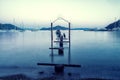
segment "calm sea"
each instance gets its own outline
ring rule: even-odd
[[[103,77],[109,78],[120,79],[120,32],[104,32],[84,31],[79,31],[75,30],[77,31],[71,31],[71,48],[70,63],[73,64],[80,64],[82,67],[78,70],[73,69],[72,71],[79,72],[80,72],[81,76],[86,77]],[[49,50],[50,44],[50,31],[36,31],[34,32],[27,31],[23,32],[0,32],[0,66],[1,68],[10,67],[34,67],[38,67],[36,64],[36,63],[41,62],[47,63],[51,63],[51,55],[50,57],[51,51]],[[53,62],[56,63],[68,64],[69,59],[68,48],[67,49],[68,45],[66,42],[64,45],[66,48],[63,56],[58,56],[57,54],[57,50],[53,52],[56,56],[53,57]],[[58,46],[58,44],[54,42],[54,46]],[[62,31],[67,34],[65,35],[68,36],[66,31]],[[56,39],[56,35],[54,35],[54,40]],[[4,70],[3,73],[5,73]]]

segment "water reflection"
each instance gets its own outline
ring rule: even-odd
[[[111,38],[111,41],[115,42],[120,43],[120,31],[116,31],[112,32],[107,33],[109,34],[109,38]]]
[[[120,55],[119,57],[120,49],[120,36],[119,34],[120,32],[92,32],[76,31],[72,31],[71,34],[71,53],[70,55],[68,49],[65,49],[63,57],[56,57],[54,56],[50,57],[49,54],[51,53],[49,49],[48,49],[50,45],[50,31],[40,31],[36,32],[0,32],[0,45],[1,43],[0,50],[0,60],[3,61],[0,65],[4,65],[4,61],[5,62],[9,64],[11,62],[15,65],[21,65],[25,63],[29,66],[30,65],[34,66],[33,64],[37,62],[45,62],[62,63],[81,64],[86,65],[90,64],[91,65],[107,65],[112,63],[114,66],[114,64],[119,65],[118,61],[120,61]],[[69,46],[66,43],[65,42],[65,47]],[[59,52],[57,51],[53,52],[56,54]],[[8,62],[8,60],[9,58],[12,60]],[[56,47],[59,44],[55,44]],[[8,56],[7,57],[7,58],[4,57]],[[10,56],[11,55],[13,56]],[[24,60],[21,60],[22,59]]]
[[[99,75],[103,77],[104,74],[104,76],[108,76],[117,77],[115,76],[120,74],[120,72],[116,70],[120,68],[119,60],[120,62],[120,36],[120,32],[102,32],[76,31],[72,31],[71,34],[71,53],[70,55],[68,49],[65,49],[64,52],[64,56],[60,57],[56,56],[49,56],[50,53],[51,55],[51,51],[48,49],[50,45],[50,31],[39,31],[37,32],[0,32],[0,66],[20,66],[24,67],[26,66],[30,67],[30,66],[34,67],[38,66],[35,64],[39,62],[45,63],[49,63],[54,62],[52,63],[69,64],[81,64],[82,66],[81,70],[80,71],[82,75]],[[65,43],[65,47],[67,47],[69,45]],[[59,52],[57,51],[53,52],[56,54]],[[59,44],[55,44],[56,47]]]
[[[0,32],[0,40],[11,40],[15,39],[18,34],[17,32]]]
[[[109,32],[111,36],[115,36],[116,38],[120,38],[120,31],[115,31],[113,32]]]

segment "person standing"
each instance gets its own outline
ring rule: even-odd
[[[61,34],[61,32],[62,31],[58,30],[56,32],[57,37],[60,38]]]

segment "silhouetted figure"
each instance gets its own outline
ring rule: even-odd
[[[60,47],[63,47],[63,36],[61,34],[60,39]]]
[[[61,34],[61,32],[62,31],[58,30],[56,32],[57,37],[60,38]]]
[[[64,32],[63,35],[64,39],[66,36]]]
[[[59,55],[63,55],[64,51],[63,50],[63,36],[61,34],[60,38],[60,42],[59,45],[60,49],[58,51]]]

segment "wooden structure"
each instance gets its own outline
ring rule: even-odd
[[[60,48],[56,48],[59,49],[58,50],[58,54],[63,54],[64,52],[64,50],[62,49],[60,49],[63,48],[63,45],[64,42],[69,44],[69,50],[68,48],[69,52],[68,52],[70,55],[71,51],[70,53],[71,48],[70,50],[71,46],[71,35],[70,37],[71,31],[70,32],[71,27],[71,23],[63,18],[60,17],[58,18],[52,22],[51,23],[51,49],[50,47],[51,51],[51,54],[54,55],[53,53],[54,49],[55,49],[57,49],[55,48],[54,47],[53,43],[55,42],[60,44],[59,45]],[[66,41],[63,40],[65,39],[61,40],[57,40],[53,41],[54,36],[53,35],[53,26],[56,21],[59,21],[57,20],[62,20],[66,22],[68,25],[68,40]]]
[[[51,22],[51,47],[48,49],[51,49],[51,62],[53,63],[37,63],[37,65],[50,66],[54,66],[55,68],[54,69],[56,73],[63,73],[64,71],[64,67],[81,67],[81,65],[71,64],[70,65],[71,60],[70,62],[71,58],[71,35],[70,37],[71,31],[70,32],[71,28],[71,23],[68,21],[60,17],[61,18],[57,18],[55,21]],[[69,39],[67,41],[63,39],[53,41],[54,38],[53,33],[53,27],[54,23],[58,20],[61,20],[65,21],[68,25],[68,38],[65,39]],[[68,43],[68,64],[54,64],[54,50],[58,50],[58,55],[63,55],[64,53],[64,49],[65,49],[63,45],[65,44],[63,43]],[[54,47],[54,43],[59,43],[59,47]]]
[[[81,65],[69,64],[55,64],[51,63],[53,64],[49,63],[37,63],[37,65],[50,66],[54,66],[55,68],[54,69],[56,73],[63,73],[64,71],[64,67],[81,67]]]

